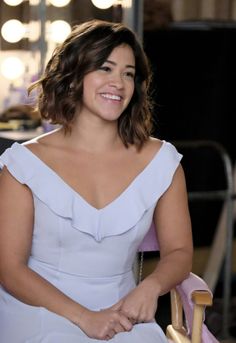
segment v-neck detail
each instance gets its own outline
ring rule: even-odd
[[[60,221],[65,221],[64,225],[68,226],[68,229],[75,229],[91,236],[98,242],[100,242],[107,237],[123,234],[145,221],[151,222],[154,209],[158,200],[171,184],[174,173],[182,157],[177,151],[173,145],[163,140],[163,144],[154,156],[142,171],[133,179],[122,193],[107,205],[101,209],[97,209],[91,205],[77,192],[71,187],[51,168],[36,155],[23,145],[16,142],[0,156],[0,167],[5,165],[10,173],[14,176],[17,181],[28,186],[32,192],[36,211],[35,217],[43,215],[47,223],[47,218],[58,217],[55,225],[59,225]]]
[[[83,203],[94,211],[101,212],[105,211],[108,208],[118,201],[124,195],[128,192],[130,188],[136,184],[134,183],[138,183],[140,178],[142,178],[142,175],[148,172],[148,171],[159,157],[159,153],[160,155],[164,149],[166,143],[167,142],[163,140],[161,145],[157,152],[154,155],[146,165],[132,180],[114,199],[109,202],[104,206],[100,208],[98,208],[94,206],[83,197],[80,192],[76,191],[69,183],[60,176],[57,172],[41,159],[34,153],[23,144],[20,144],[17,142],[14,143],[13,146],[17,146],[24,149],[28,154],[45,168],[52,174],[69,190],[76,196],[80,198],[80,199]]]

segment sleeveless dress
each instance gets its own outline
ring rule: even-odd
[[[163,141],[161,147],[154,157],[145,168],[117,198],[102,209],[96,209],[87,202],[50,168],[25,146],[16,142],[0,156],[0,167],[6,166],[17,181],[28,186],[33,195],[35,213],[31,255],[28,262],[29,267],[46,279],[56,287],[80,304],[92,310],[100,310],[111,306],[117,302],[136,286],[133,273],[133,265],[137,251],[151,225],[155,207],[160,196],[165,192],[172,182],[173,175],[182,157],[170,143]],[[49,311],[44,308],[27,305],[12,296],[0,286],[0,343],[92,343],[104,341],[89,338],[81,329],[65,318]],[[116,343],[154,343],[167,342],[165,335],[156,322],[136,324],[130,332],[123,332],[115,335],[110,341]]]

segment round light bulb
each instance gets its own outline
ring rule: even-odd
[[[19,41],[24,37],[25,33],[25,28],[24,26],[20,21],[15,19],[11,19],[11,20],[6,21],[3,25],[1,29],[1,33],[3,38],[7,41],[11,43],[14,43]]]
[[[56,20],[50,24],[50,37],[54,42],[58,43],[62,43],[67,37],[70,33],[71,31],[71,27],[66,21],[60,20]]]
[[[10,6],[16,6],[22,3],[24,1],[22,0],[4,0],[5,3]]]
[[[52,5],[56,7],[63,7],[69,4],[71,0],[49,0]]]
[[[94,6],[95,6],[100,9],[106,9],[110,7],[114,4],[115,0],[91,0]]]
[[[4,77],[10,80],[13,80],[18,78],[23,75],[24,71],[25,71],[25,67],[22,61],[17,57],[9,57],[5,59],[4,59],[1,65],[1,72]]]

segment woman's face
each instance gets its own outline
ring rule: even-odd
[[[135,65],[135,58],[132,50],[130,46],[123,44],[114,49],[102,66],[98,69],[85,75],[83,83],[83,92],[82,105],[80,108],[80,115],[93,116],[99,117],[101,119],[109,121],[117,120],[128,105],[133,95],[134,89]]]

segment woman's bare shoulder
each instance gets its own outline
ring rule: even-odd
[[[149,145],[153,146],[153,148],[156,148],[158,150],[162,145],[164,141],[162,140],[151,136],[151,138],[150,136],[147,142]]]
[[[159,151],[163,144],[163,141],[157,138],[151,137],[146,141],[146,142],[143,148],[144,152],[144,154],[149,153],[151,154],[149,155],[154,155]]]
[[[145,143],[141,149],[137,153],[136,151],[136,156],[138,156],[139,161],[145,165],[147,165],[155,156],[161,148],[163,143],[164,142],[156,138],[150,137]]]
[[[58,137],[59,136],[58,129],[41,135],[34,138],[22,144],[32,152],[40,155],[44,153],[44,151],[46,151],[51,147],[55,146],[59,140]]]

